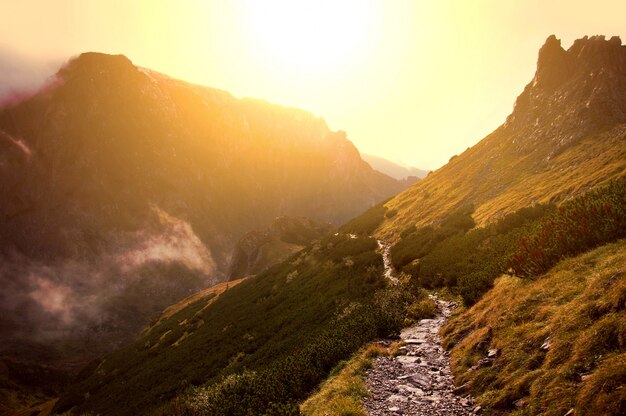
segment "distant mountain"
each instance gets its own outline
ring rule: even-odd
[[[418,178],[408,185],[417,182],[417,179],[421,179],[427,176],[430,171],[421,169],[414,167],[404,166],[378,156],[362,153],[361,156],[372,168],[386,174],[399,180],[404,180],[411,177]]]
[[[549,37],[539,52],[536,74],[517,99],[513,111],[504,124],[478,143],[461,154],[451,158],[450,162],[384,204],[395,215],[382,217],[377,234],[389,240],[396,240],[402,231],[414,225],[424,225],[440,221],[447,215],[464,206],[474,205],[473,218],[480,224],[486,224],[520,208],[542,202],[559,202],[606,183],[613,178],[626,175],[626,50],[617,36],[607,40],[602,36],[586,37],[575,41],[566,51],[554,35]]]
[[[232,251],[237,241],[249,230],[266,228],[278,215],[305,216],[315,220],[339,224],[368,207],[402,190],[402,183],[370,168],[343,132],[331,132],[323,120],[304,111],[250,99],[237,99],[226,92],[186,83],[134,65],[125,57],[86,52],[65,65],[40,92],[29,98],[0,107],[0,286],[0,338],[45,345],[64,339],[65,353],[55,355],[60,366],[79,367],[83,362],[76,357],[97,356],[133,334],[164,307],[196,291],[226,279]],[[75,360],[65,361],[70,349]]]
[[[229,273],[230,280],[257,274],[264,271],[269,267],[284,260],[290,255],[302,249],[310,243],[327,235],[334,229],[332,224],[319,222],[306,218],[279,217],[266,229],[261,231],[257,230],[251,231],[244,235],[236,244],[232,258]]]

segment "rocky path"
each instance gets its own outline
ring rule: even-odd
[[[455,389],[451,373],[448,353],[443,350],[440,344],[439,330],[451,314],[451,309],[456,305],[434,298],[437,303],[439,314],[433,319],[423,319],[417,325],[402,330],[401,337],[406,344],[400,348],[401,355],[394,357],[379,357],[374,360],[373,368],[366,372],[366,383],[371,394],[370,398],[365,399],[363,405],[369,416],[392,415],[468,415],[480,413],[480,407],[475,406],[472,398]]]
[[[377,243],[380,249],[383,258],[384,268],[384,276],[395,284],[397,284],[398,280],[393,274],[393,269],[391,265],[390,252],[390,245],[382,241],[377,239]]]

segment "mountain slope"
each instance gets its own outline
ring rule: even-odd
[[[422,225],[437,222],[455,210],[468,205],[475,206],[474,217],[478,224],[489,223],[509,212],[540,202],[559,202],[625,174],[626,170],[626,56],[626,48],[617,37],[607,40],[600,36],[578,39],[566,52],[554,36],[550,36],[539,52],[536,75],[518,98],[513,111],[505,123],[477,144],[461,154],[452,158],[449,163],[385,204],[396,215],[382,220],[377,233],[389,240],[396,240],[400,232],[415,224]]]
[[[315,386],[339,360],[345,358],[364,342],[397,328],[398,322],[390,317],[401,302],[389,303],[375,293],[386,285],[382,272],[383,263],[374,238],[352,238],[338,233],[325,238],[265,272],[231,287],[216,297],[211,293],[191,298],[168,310],[134,342],[87,368],[68,392],[62,397],[57,406],[59,412],[73,408],[80,413],[89,411],[104,414],[158,414],[159,407],[170,406],[169,401],[189,389],[188,406],[206,409],[199,414],[226,415],[264,414],[275,402],[292,406]]]
[[[190,84],[133,65],[126,57],[87,53],[68,62],[47,86],[30,98],[0,108],[0,283],[0,337],[6,341],[0,348],[0,355],[19,353],[27,348],[51,348],[55,366],[73,369],[135,335],[146,322],[164,308],[198,290],[225,279],[236,240],[252,229],[265,229],[278,215],[305,216],[321,221],[339,223],[402,189],[401,183],[368,167],[343,132],[331,132],[323,120],[306,112],[251,99],[237,99],[223,91]]]
[[[307,218],[278,217],[267,229],[262,231],[254,230],[243,236],[236,244],[229,271],[229,280],[257,274],[264,271],[271,266],[279,263],[311,243],[329,234],[334,228],[331,224],[317,222]]]
[[[420,286],[460,287],[472,295],[466,298],[473,303],[488,290],[494,278],[503,271],[501,262],[519,249],[531,249],[532,254],[521,259],[521,270],[548,254],[544,267],[550,267],[559,259],[624,236],[624,136],[623,99],[610,92],[624,85],[623,47],[618,42],[596,38],[579,40],[568,52],[562,50],[555,39],[549,38],[540,54],[538,74],[519,99],[515,111],[504,126],[464,154],[397,197],[376,206],[341,227],[339,233],[309,247],[284,262],[230,290],[196,316],[201,303],[187,305],[176,317],[158,322],[148,334],[89,369],[61,399],[56,409],[123,413],[160,405],[175,397],[168,407],[192,414],[273,414],[290,411],[332,367],[331,362],[344,358],[385,327],[395,329],[406,312],[404,296],[422,291]],[[422,253],[410,258],[401,280],[410,282],[390,300],[379,293],[381,264],[371,232],[390,240],[413,241],[406,249]],[[615,178],[622,177],[608,186],[558,205],[528,207],[533,199],[558,202]],[[350,329],[334,327],[346,317],[364,319]],[[565,72],[545,68],[564,68],[554,56],[575,56]],[[510,198],[503,207],[488,205],[506,196]],[[108,398],[114,396],[126,404],[122,410]],[[392,263],[397,260],[397,244],[390,249]],[[472,214],[480,224],[490,223],[490,227],[477,228]],[[589,103],[585,118],[577,112]],[[232,327],[224,321],[236,317]],[[433,222],[429,227],[415,227]],[[233,330],[235,337],[224,333]],[[384,315],[391,311],[394,319]],[[375,315],[361,314],[371,310]]]
[[[495,288],[473,307],[455,318],[443,331],[446,345],[450,349],[458,385],[465,384],[493,414],[565,415],[573,408],[576,415],[622,415],[626,410],[626,241],[622,240],[565,261],[534,281],[510,276],[501,277],[496,283]],[[497,350],[496,358],[484,359],[488,350]]]

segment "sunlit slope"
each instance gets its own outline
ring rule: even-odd
[[[517,209],[539,202],[558,202],[597,186],[626,173],[626,49],[617,37],[606,41],[603,36],[579,39],[566,51],[562,49],[558,40],[551,36],[540,50],[536,74],[518,98],[513,111],[504,124],[476,145],[457,156],[452,157],[446,165],[385,204],[392,214],[387,214],[376,233],[394,241],[399,232],[414,224],[422,225],[438,221],[454,209],[472,203],[476,209],[473,215],[478,224],[485,224]]]
[[[456,318],[444,329],[445,343],[452,352],[452,361],[458,385],[466,384],[481,404],[495,411],[522,415],[563,415],[574,407],[576,415],[622,415],[626,410],[626,276],[626,241],[622,240],[562,262],[544,275],[532,280],[505,276],[496,281],[494,289],[487,293],[475,306]],[[497,350],[495,360],[485,359],[488,350]]]

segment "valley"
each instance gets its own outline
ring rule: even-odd
[[[223,91],[195,85],[134,65],[126,56],[85,52],[62,66],[51,85],[26,99],[0,106],[0,284],[4,285],[0,300],[0,415],[63,415],[240,416],[333,415],[623,415],[626,409],[626,48],[618,37],[591,36],[578,39],[566,50],[553,34],[539,50],[535,74],[517,99],[513,111],[497,129],[440,168],[414,181],[401,181],[372,169],[343,131],[332,131],[324,120],[308,112],[251,99],[239,99]]]

